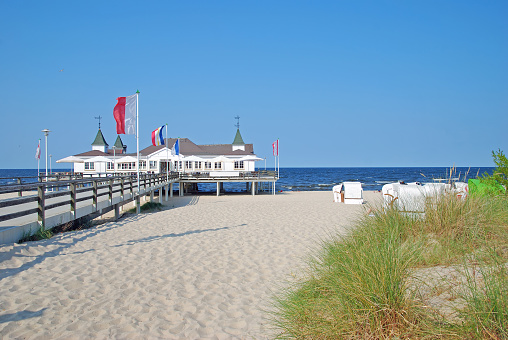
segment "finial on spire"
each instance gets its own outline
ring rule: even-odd
[[[240,125],[239,120],[240,120],[240,116],[237,115],[235,118],[237,121],[238,122],[234,125],[239,129]]]
[[[101,125],[100,120],[103,118],[99,115],[98,117],[94,117],[94,118],[99,120],[99,131],[101,128],[100,123]]]

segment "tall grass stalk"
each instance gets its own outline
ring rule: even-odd
[[[460,311],[462,317],[464,321],[464,336],[473,339],[508,339],[508,270],[504,259],[500,257],[494,249],[489,252],[489,262],[479,258],[474,259],[479,265],[474,267],[472,271],[470,266],[466,265],[464,270],[467,280],[467,287],[462,293],[462,297],[467,303],[465,308]]]

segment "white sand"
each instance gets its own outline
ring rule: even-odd
[[[299,192],[273,195],[248,195],[175,197],[166,202],[167,209],[156,213],[126,216],[117,222],[109,222],[87,230],[57,235],[50,240],[0,247],[0,338],[5,339],[104,339],[108,338],[133,339],[252,339],[272,338],[273,333],[264,310],[269,309],[270,299],[279,286],[303,265],[303,260],[321,239],[332,233],[343,232],[355,217],[364,212],[365,206],[333,203],[331,192]],[[367,201],[380,199],[380,193],[364,192]]]

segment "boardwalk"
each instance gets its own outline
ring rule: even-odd
[[[191,184],[217,182],[217,196],[219,196],[223,182],[244,182],[248,184],[253,196],[259,188],[259,184],[265,182],[273,182],[271,188],[275,187],[276,176],[274,172],[270,173],[257,172],[235,177],[212,177],[194,174],[150,174],[140,176],[139,188],[137,178],[131,176],[81,179],[64,178],[63,180],[4,186],[0,186],[0,244],[15,242],[25,233],[36,230],[40,225],[51,228],[79,219],[96,217],[115,209],[115,216],[118,217],[120,211],[125,204],[134,201],[139,210],[141,198],[149,195],[152,201],[156,190],[159,194],[159,203],[163,202],[163,192],[165,192],[165,202],[173,193],[173,184],[178,184],[179,195],[183,196],[186,186]],[[11,197],[18,192],[20,197]]]

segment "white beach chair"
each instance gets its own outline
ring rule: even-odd
[[[338,184],[340,185],[337,185],[332,188],[333,192],[334,202],[342,202],[342,193],[341,195],[342,189],[342,184]]]
[[[454,185],[454,192],[456,193],[457,197],[463,200],[465,200],[468,194],[468,184],[464,182],[455,182]]]
[[[343,182],[344,192],[344,203],[347,204],[363,204],[363,191],[362,186],[360,182]]]
[[[425,207],[426,197],[425,190],[423,186],[415,184],[399,184],[397,188],[398,199],[396,202],[396,206],[400,211],[409,212],[415,212],[420,213],[425,211]]]

